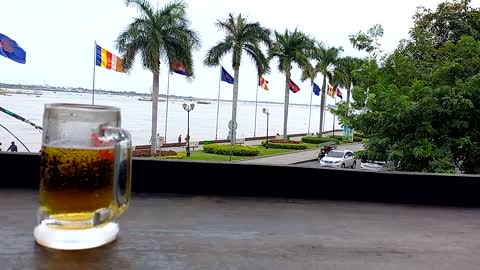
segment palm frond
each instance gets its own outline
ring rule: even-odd
[[[204,65],[209,66],[218,66],[223,56],[232,50],[232,40],[228,39],[229,40],[221,41],[219,42],[208,51],[205,57],[204,61]]]
[[[242,59],[242,52],[245,52],[249,56],[256,66],[259,72],[266,72],[269,70],[267,58],[260,48],[260,44],[263,44],[269,47],[271,43],[270,38],[270,30],[261,26],[259,22],[248,22],[240,13],[237,17],[230,13],[226,20],[219,20],[215,23],[217,27],[225,32],[225,38],[210,49],[208,50],[204,60],[204,65],[209,66],[217,66],[223,56],[229,52],[232,52],[232,68],[237,69],[240,67]]]

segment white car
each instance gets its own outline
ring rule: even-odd
[[[326,156],[321,159],[320,160],[320,167],[333,167],[344,168],[348,167],[355,168],[356,166],[356,161],[353,156],[353,152],[349,150],[331,150]]]
[[[387,169],[393,167],[393,166],[392,162],[378,161],[373,161],[367,160],[369,161],[363,162],[362,161],[360,165],[361,169],[366,170],[382,171]]]

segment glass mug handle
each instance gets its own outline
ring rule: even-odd
[[[114,146],[114,157],[115,161],[114,166],[114,189],[113,193],[114,199],[114,209],[109,209],[112,210],[110,219],[114,220],[120,217],[128,207],[130,199],[131,183],[131,168],[132,154],[131,137],[129,132],[121,128],[113,127],[99,127],[99,137],[100,141],[111,143],[112,141]],[[121,190],[123,186],[124,191],[123,195]]]

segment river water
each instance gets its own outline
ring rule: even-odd
[[[38,125],[42,126],[44,105],[50,103],[76,103],[91,104],[91,95],[86,93],[55,92],[43,91],[41,95],[14,94],[10,95],[0,95],[0,106],[21,116]],[[151,102],[145,101],[138,101],[139,97],[115,95],[95,95],[95,104],[120,107],[122,116],[122,127],[130,131],[134,145],[148,144],[151,130]],[[197,104],[190,114],[190,131],[191,141],[211,140],[215,139],[216,127],[217,102],[213,101],[209,104]],[[0,111],[0,123],[8,129],[16,136],[33,152],[39,152],[41,145],[41,132],[30,125],[16,119]],[[169,99],[167,134],[166,142],[176,142],[180,133],[184,139],[187,132],[187,113],[183,109],[182,104],[186,101]],[[269,135],[283,132],[283,104],[268,104],[258,103],[256,136],[265,136],[267,125],[266,115],[262,113],[262,108],[266,108],[270,111],[269,124]],[[239,101],[238,105],[237,118],[238,125],[237,132],[237,138],[254,137],[255,103]],[[309,110],[309,105],[289,105],[288,134],[303,133],[308,132]],[[228,123],[231,118],[231,102],[220,102],[218,133],[218,139],[225,139],[228,135]],[[12,140],[17,142],[19,152],[27,150],[11,135],[4,129],[0,127],[0,140],[3,144],[2,148],[4,152]],[[165,131],[166,102],[159,102],[158,121],[158,132],[164,137]],[[318,132],[320,108],[312,106],[310,132]],[[333,116],[326,110],[325,123],[325,130],[332,130]],[[340,128],[338,121],[335,128]]]

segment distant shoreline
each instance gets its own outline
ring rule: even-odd
[[[70,87],[60,87],[44,85],[45,86],[37,85],[33,85],[11,84],[0,83],[0,90],[12,90],[33,91],[65,92],[78,93],[91,94],[92,90],[90,89]],[[99,89],[95,89],[95,94],[112,95],[127,96],[150,97],[151,94],[139,93],[132,91],[121,91],[123,92],[116,91]],[[187,97],[183,96],[169,95],[169,99],[186,100],[201,101],[205,101],[216,102],[218,99],[206,98],[201,98],[189,96]],[[279,102],[263,101],[259,100],[258,103],[267,104],[273,104],[282,105],[283,103]],[[310,104],[296,103],[291,103],[288,105],[305,106],[310,106]],[[239,100],[239,102],[250,103],[255,103],[255,101],[247,100]],[[167,96],[164,94],[159,94],[159,97],[166,99]],[[220,99],[221,102],[232,102],[232,100]],[[316,104],[312,104],[312,107],[320,107],[320,105]],[[8,94],[13,94],[11,93],[5,93]],[[15,93],[18,94],[23,94],[21,93]]]

